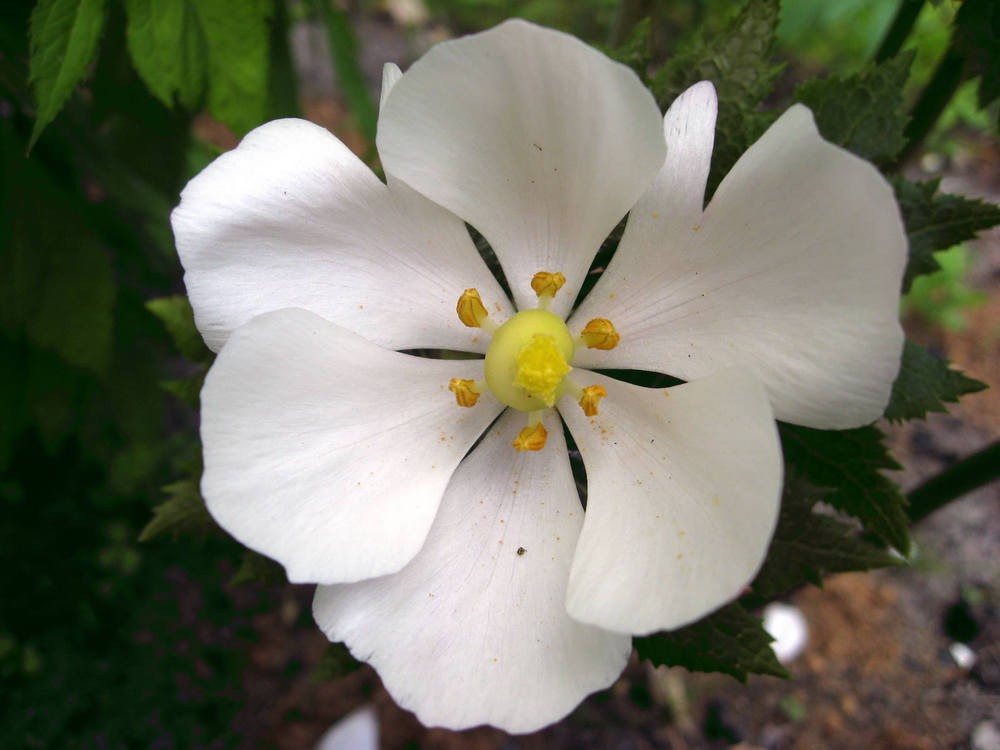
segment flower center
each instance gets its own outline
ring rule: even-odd
[[[530,412],[552,406],[562,395],[566,388],[566,376],[572,369],[569,364],[572,360],[575,349],[573,337],[560,317],[544,309],[520,311],[495,331],[486,355],[485,366],[486,383],[498,400],[515,409]]]
[[[506,405],[527,413],[528,424],[512,443],[517,451],[538,451],[545,447],[547,431],[543,423],[543,413],[567,393],[574,398],[587,416],[597,416],[600,401],[608,394],[600,384],[582,387],[568,377],[577,345],[604,350],[615,349],[621,338],[611,321],[601,318],[590,320],[575,340],[561,318],[549,311],[552,300],[566,282],[563,273],[540,271],[532,277],[531,286],[539,300],[537,309],[520,311],[500,327],[491,318],[476,288],[466,289],[457,302],[456,313],[463,324],[493,334],[484,362],[484,380],[452,378],[448,386],[460,407],[474,407],[485,388],[489,388],[497,399]]]

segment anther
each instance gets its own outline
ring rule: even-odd
[[[515,449],[519,451],[538,451],[544,448],[547,440],[547,431],[542,423],[539,421],[539,423],[523,428],[512,444]]]
[[[589,417],[598,415],[598,406],[601,399],[607,395],[606,389],[599,385],[593,385],[582,388],[582,394],[578,402],[585,415]]]
[[[489,319],[489,314],[476,288],[465,289],[457,302],[456,311],[461,322],[468,327],[478,327],[491,332],[496,329],[496,324]]]
[[[449,390],[455,394],[457,404],[462,407],[471,407],[476,404],[481,394],[481,389],[484,384],[468,379],[452,378],[449,382]]]
[[[559,272],[554,273],[550,272],[540,271],[535,274],[531,281],[531,287],[535,292],[539,299],[539,307],[546,309],[548,305],[565,283],[565,276]]]
[[[581,333],[579,339],[589,348],[594,348],[602,350],[609,350],[615,348],[620,341],[620,337],[611,321],[603,318],[595,318],[588,322]]]

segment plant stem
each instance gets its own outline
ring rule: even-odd
[[[965,494],[1000,478],[1000,440],[968,457],[928,480],[908,494],[908,514],[912,522],[920,520],[951,501]]]
[[[923,7],[924,0],[901,0],[897,13],[880,46],[875,56],[875,62],[880,63],[896,55],[909,35]]]

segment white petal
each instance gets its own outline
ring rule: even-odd
[[[350,713],[327,730],[316,743],[315,750],[379,750],[379,735],[377,718],[373,706],[367,705]]]
[[[736,363],[752,367],[765,384],[778,419],[819,428],[844,429],[872,422],[884,411],[899,365],[903,338],[897,315],[898,297],[906,256],[906,237],[891,187],[870,164],[821,139],[808,108],[793,106],[742,157],[722,183],[697,225],[664,228],[658,243],[649,206],[629,219],[644,225],[629,233],[644,241],[624,244],[602,280],[574,315],[573,324],[577,329],[593,316],[612,319],[623,341],[611,352],[581,351],[575,361],[582,366],[651,369],[691,380]]]
[[[439,207],[387,187],[331,133],[306,121],[289,119],[270,122],[247,135],[238,148],[221,156],[187,185],[172,220],[178,251],[185,269],[185,282],[199,328],[210,347],[218,351],[232,330],[260,313],[291,306],[305,308],[389,348],[440,347],[485,352],[486,342],[480,331],[463,326],[456,317],[455,305],[464,288],[476,286],[487,303],[506,305],[506,297],[478,256],[462,222]]]
[[[459,729],[486,723],[517,733],[532,731],[562,718],[590,692],[609,686],[623,670],[631,650],[630,638],[580,624],[567,617],[564,604],[568,573],[583,516],[557,417],[548,417],[549,442],[541,452],[516,452],[510,443],[525,424],[524,414],[509,410],[455,473],[424,548],[408,566],[394,575],[350,585],[319,586],[314,604],[314,618],[331,640],[343,640],[357,658],[371,663],[398,704],[415,712],[423,724]]]
[[[460,408],[446,386],[451,377],[482,379],[482,361],[443,361],[418,358],[384,350],[305,310],[287,309],[260,316],[234,332],[213,365],[202,392],[202,435],[205,467],[201,486],[209,511],[226,530],[244,544],[284,564],[291,582],[351,582],[400,570],[421,548],[451,474],[465,453],[503,407],[486,394],[474,408]]]
[[[567,606],[570,615],[583,622],[616,631],[639,634],[680,627],[702,617],[738,595],[762,564],[778,515],[783,468],[776,427],[763,389],[750,372],[734,369],[666,390],[641,388],[585,371],[576,370],[576,382],[602,385],[609,395],[601,401],[599,415],[589,419],[568,396],[559,406],[583,457],[588,483],[587,510],[570,577]]]
[[[665,150],[659,112],[652,97],[632,71],[570,36],[513,19],[483,33],[437,45],[408,70],[392,91],[380,123],[378,146],[386,170],[473,225],[486,237],[498,255],[519,308],[534,307],[537,301],[529,283],[537,271],[563,272],[569,281],[554,301],[553,312],[566,313],[601,242],[642,193],[663,162]]]
[[[388,96],[395,84],[399,81],[403,74],[399,66],[394,63],[386,63],[383,67],[381,91],[380,96],[380,116],[385,107]]]

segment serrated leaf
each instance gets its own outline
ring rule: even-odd
[[[250,549],[243,549],[240,566],[229,580],[229,585],[241,585],[251,583],[270,585],[282,584],[287,582],[284,569],[280,564]]]
[[[903,218],[909,241],[909,260],[904,277],[903,292],[908,291],[915,277],[940,270],[940,266],[933,256],[934,252],[946,249],[974,237],[978,232],[1000,224],[1000,207],[983,201],[945,193],[937,193],[939,181],[914,182],[898,177],[890,177]]]
[[[163,488],[168,497],[166,501],[153,508],[153,517],[140,534],[139,541],[145,542],[167,533],[175,536],[187,533],[206,533],[218,527],[208,512],[195,480],[188,479],[174,483]]]
[[[826,431],[781,423],[780,430],[785,458],[801,477],[817,485],[830,489],[824,500],[837,509],[860,520],[866,530],[878,535],[905,556],[909,551],[910,543],[905,499],[895,484],[882,474],[882,470],[897,470],[901,468],[888,452],[882,441],[884,436],[877,428],[871,426],[841,431]]]
[[[770,91],[773,83],[783,66],[768,61],[774,43],[779,11],[779,0],[750,0],[722,33],[710,39],[699,33],[654,75],[651,86],[658,102],[663,110],[689,86],[702,80],[712,80],[718,94],[719,106],[715,144],[706,194],[707,198],[743,152],[763,133],[774,118],[771,114],[757,112],[756,108]]]
[[[739,603],[732,603],[696,623],[677,630],[634,639],[634,645],[640,658],[650,660],[654,665],[681,666],[691,671],[726,673],[745,683],[749,674],[766,674],[779,677],[789,677],[788,673],[777,660],[769,644],[774,640],[764,629],[760,619],[752,615]]]
[[[312,682],[322,682],[336,680],[358,669],[363,665],[356,660],[342,643],[329,643],[312,675]]]
[[[55,117],[62,108],[66,100],[83,78],[88,66],[95,56],[105,20],[105,0],[40,0],[32,12],[30,28],[30,79],[34,87],[37,110],[35,121],[28,147],[30,151],[42,131]]]
[[[860,537],[855,526],[828,514],[817,513],[812,510],[818,501],[826,498],[827,492],[804,481],[790,472],[786,472],[786,481],[778,523],[764,565],[751,585],[754,595],[762,600],[768,600],[784,594],[806,583],[820,585],[823,578],[832,573],[867,570],[899,564],[899,559],[886,551]]]
[[[265,121],[269,103],[269,38],[268,21],[271,11],[271,0],[199,0],[194,4],[204,34],[208,64],[208,107],[213,115],[227,124],[238,134],[245,133]]]
[[[825,139],[850,150],[863,158],[876,161],[886,161],[895,157],[907,142],[903,132],[909,118],[903,108],[902,92],[915,54],[911,49],[881,64],[870,66],[857,74],[844,78],[831,77],[826,79],[806,81],[796,89],[795,100],[809,107],[813,111],[819,131]]]
[[[949,367],[949,362],[933,355],[926,348],[906,340],[899,374],[893,386],[891,397],[884,416],[891,421],[898,421],[924,418],[928,412],[947,412],[946,403],[956,403],[962,395],[980,391],[986,388],[985,384]]]
[[[211,355],[195,325],[192,308],[187,297],[180,295],[153,299],[146,302],[146,308],[163,323],[174,345],[183,356],[193,361],[206,361]]]
[[[195,7],[190,0],[126,0],[128,50],[137,71],[152,93],[168,107],[175,106],[175,99],[188,109],[195,109],[204,91],[207,73],[207,56],[206,43]]]

